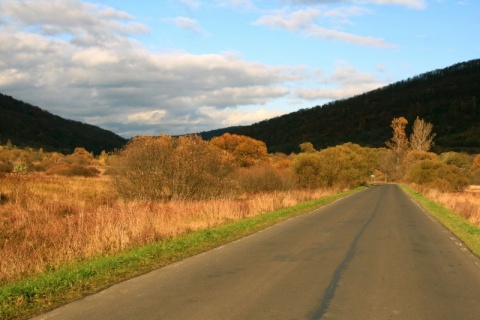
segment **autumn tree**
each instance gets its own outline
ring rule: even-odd
[[[241,167],[248,167],[267,161],[267,148],[264,142],[245,136],[226,133],[221,136],[212,138],[210,142],[212,145],[226,151],[232,156],[236,164]]]
[[[406,126],[409,122],[403,117],[399,117],[392,120],[391,126],[393,130],[392,137],[386,144],[390,151],[385,154],[382,160],[383,169],[385,173],[389,172],[389,176],[394,180],[397,180],[403,177],[404,173],[404,169],[402,165],[403,159],[405,155],[409,148],[409,142],[406,135],[405,130]]]
[[[433,140],[436,134],[432,133],[433,125],[421,119],[417,116],[416,120],[414,121],[412,134],[410,135],[410,139],[409,141],[411,149],[416,150],[425,151],[429,151],[433,145]]]
[[[475,184],[480,184],[480,154],[474,157],[472,164],[470,168],[470,173]]]
[[[406,135],[405,131],[406,125],[407,127],[408,121],[403,117],[399,117],[392,120],[391,126],[393,130],[393,135],[390,140],[386,142],[387,147],[388,147],[396,153],[399,154],[404,152],[408,150],[409,146],[409,142]]]

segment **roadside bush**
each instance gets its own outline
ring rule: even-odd
[[[448,165],[454,165],[461,169],[465,170],[469,170],[471,163],[470,157],[465,153],[459,153],[451,151],[452,152],[447,152],[440,154],[439,159]]]
[[[288,169],[283,169],[275,168],[267,164],[246,168],[239,168],[234,174],[235,180],[237,181],[241,191],[248,193],[268,192],[275,191],[282,191],[294,189],[296,185],[295,181],[295,177],[292,171]]]
[[[371,149],[362,147],[356,144],[348,143],[329,148],[319,151],[311,151],[299,154],[294,161],[293,167],[300,185],[307,188],[323,188],[327,187],[346,188],[354,187],[365,183],[373,173],[378,162],[378,153]]]
[[[460,191],[464,190],[469,185],[470,181],[461,169],[454,165],[448,165],[441,161],[435,160],[422,160],[412,166],[407,174],[407,181],[429,188],[438,190],[443,192]]]
[[[402,171],[405,172],[405,176],[410,172],[411,167],[418,163],[419,162],[424,160],[439,161],[439,158],[437,154],[420,150],[409,150],[406,154],[404,158],[402,163],[403,169]],[[406,178],[404,177],[403,177],[404,180]]]
[[[171,199],[184,200],[195,200],[212,198],[230,195],[233,191],[233,186],[228,177],[234,168],[231,163],[231,159],[225,152],[203,140],[198,135],[175,138],[170,136],[153,137],[143,136],[133,138],[116,156],[111,159],[112,165],[111,175],[115,186],[121,196],[130,199],[157,200],[167,200]]]
[[[296,175],[297,180],[299,185],[304,188],[314,189],[324,186],[325,182],[321,178],[322,165],[320,157],[318,151],[313,153],[301,153],[294,159],[293,164],[293,169]]]

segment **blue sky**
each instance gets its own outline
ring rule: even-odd
[[[96,125],[124,136],[192,133],[236,125],[246,125],[283,114],[349,97],[423,73],[480,57],[480,1],[474,0],[226,0],[129,1],[109,0],[86,1],[72,0],[0,0],[0,92],[40,107],[60,116]]]

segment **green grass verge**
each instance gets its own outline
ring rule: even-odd
[[[118,254],[75,263],[19,281],[0,286],[0,319],[23,319],[37,315],[66,303],[98,291],[113,284],[133,277],[216,247],[248,235],[292,217],[300,215],[321,207],[363,189],[363,187],[311,201],[287,208],[271,212],[255,217],[228,223],[206,230],[196,231],[139,248],[135,248]]]
[[[432,201],[420,193],[403,184],[402,187],[419,205],[448,229],[458,238],[476,255],[480,257],[480,228],[468,221],[459,214],[454,211],[448,209],[439,204]]]

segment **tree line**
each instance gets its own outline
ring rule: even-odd
[[[402,116],[391,121],[391,137],[382,148],[363,147],[350,142],[317,150],[311,142],[300,143],[298,153],[268,153],[266,143],[250,137],[227,133],[208,141],[195,134],[177,137],[167,136],[139,136],[131,139],[125,147],[114,153],[103,152],[97,157],[83,148],[77,148],[69,155],[14,148],[8,145],[0,147],[0,174],[18,174],[39,171],[49,174],[97,176],[101,173],[109,175],[120,196],[126,199],[165,201],[172,200],[198,200],[237,197],[254,193],[282,191],[305,188],[310,189],[321,188],[348,189],[371,182],[402,181],[419,185],[425,188],[434,188],[444,191],[461,191],[470,184],[480,184],[480,155],[471,155],[451,151],[438,154],[430,151],[434,144],[433,125],[417,117],[412,126],[411,135],[407,134],[408,121]]]
[[[480,154],[475,157],[464,153],[450,152],[438,154],[430,152],[434,142],[433,125],[417,117],[412,127],[410,137],[406,132],[408,121],[402,116],[391,121],[392,136],[384,148],[374,148],[364,147],[350,142],[327,148],[316,150],[311,142],[305,142],[299,145],[300,152],[288,154],[278,153],[268,154],[265,143],[246,136],[227,133],[207,141],[196,135],[177,137],[164,136],[158,137],[138,137],[129,142],[126,147],[112,159],[113,178],[120,193],[126,197],[133,198],[161,200],[176,199],[204,199],[214,197],[228,197],[246,193],[293,189],[298,188],[351,188],[373,181],[404,181],[444,191],[461,191],[470,184],[480,182]]]

